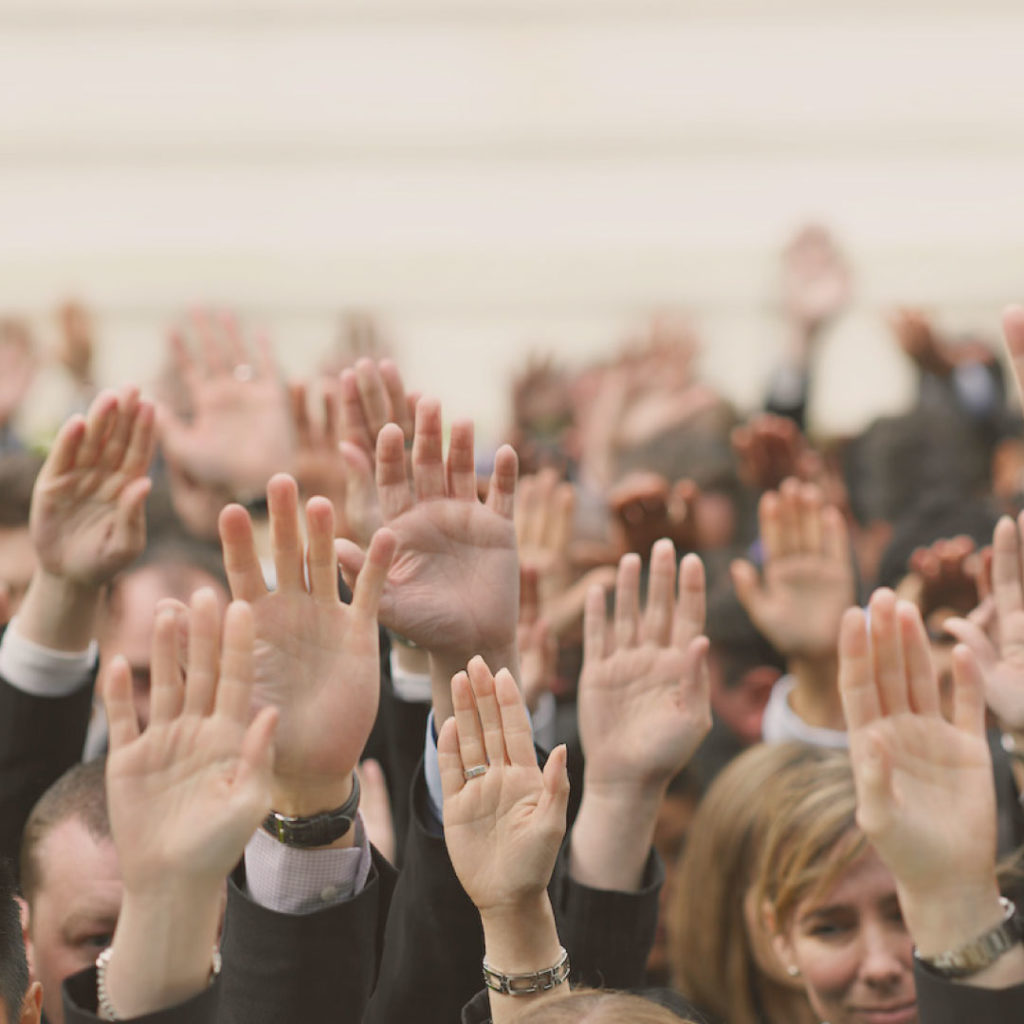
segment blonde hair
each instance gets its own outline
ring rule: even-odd
[[[685,1021],[669,1009],[639,996],[618,992],[578,989],[564,998],[541,1003],[514,1018],[514,1024],[695,1024],[691,1021]]]
[[[800,903],[824,897],[850,865],[859,859],[867,849],[867,840],[856,824],[856,796],[853,775],[848,755],[844,753],[835,760],[792,774],[775,804],[773,819],[766,834],[761,858],[757,891],[758,905],[772,909],[775,931],[782,933],[788,928]]]
[[[755,960],[744,910],[745,899],[757,882],[760,853],[780,794],[789,788],[792,775],[816,775],[821,768],[844,756],[828,749],[793,742],[773,745],[759,743],[734,759],[719,775],[708,790],[692,822],[676,876],[674,897],[667,916],[674,985],[694,1004],[733,1024],[789,1024],[813,1019],[804,993],[766,976]]]

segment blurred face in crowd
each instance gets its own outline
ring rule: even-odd
[[[776,949],[783,964],[798,969],[815,1013],[832,1024],[918,1024],[912,957],[913,943],[903,921],[892,874],[871,848],[847,869],[823,898],[798,903],[789,927],[775,938]]]
[[[45,1013],[50,1024],[64,1024],[60,985],[64,979],[94,964],[97,956],[110,943],[121,906],[122,884],[115,846],[110,838],[98,839],[91,835],[80,818],[73,817],[57,823],[36,848],[40,883],[30,902],[26,946],[33,979],[42,983]]]
[[[115,586],[101,638],[101,663],[109,664],[113,655],[122,654],[127,660],[132,670],[134,702],[141,726],[145,727],[149,720],[150,652],[153,625],[158,604],[164,598],[174,598],[187,604],[195,590],[211,586],[221,598],[221,615],[227,604],[227,596],[219,582],[200,568],[191,566],[168,566],[157,564],[144,567],[121,578]]]

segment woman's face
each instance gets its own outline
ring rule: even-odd
[[[892,875],[872,849],[849,867],[823,899],[799,904],[787,932],[775,936],[776,949],[785,966],[798,968],[815,1012],[830,1024],[918,1024],[912,960],[913,944],[903,922]]]

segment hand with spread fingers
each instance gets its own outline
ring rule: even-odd
[[[276,590],[268,592],[256,551],[249,514],[238,505],[227,506],[221,514],[220,527],[225,566],[233,597],[251,603],[256,630],[254,707],[276,707],[281,715],[275,743],[274,807],[279,813],[301,816],[340,806],[351,792],[352,776],[378,711],[380,667],[376,610],[395,546],[394,534],[382,529],[373,538],[349,606],[339,599],[332,504],[323,497],[312,498],[306,505],[307,546],[301,543],[297,487],[293,478],[280,473],[269,482],[267,490]]]
[[[741,477],[747,485],[760,492],[776,489],[789,477],[807,480],[820,469],[817,455],[810,449],[804,436],[794,421],[786,417],[766,413],[755,417],[746,424],[732,430],[731,443],[739,461]]]
[[[171,333],[172,352],[191,407],[191,420],[184,421],[169,407],[161,407],[160,438],[167,460],[191,477],[207,485],[227,484],[234,494],[249,496],[261,492],[272,474],[292,467],[293,441],[287,398],[268,339],[260,333],[251,346],[233,316],[195,313],[190,324],[199,346],[194,351],[182,332]]]
[[[129,387],[118,393],[102,392],[93,402],[86,416],[74,415],[62,427],[36,481],[31,504],[30,534],[39,561],[18,615],[19,632],[29,640],[54,650],[84,651],[92,637],[102,588],[143,551],[146,537],[145,501],[152,485],[147,475],[154,448],[154,408],[139,397],[137,389]]]
[[[854,580],[846,526],[838,509],[825,505],[819,488],[787,479],[778,493],[769,491],[762,497],[759,508],[760,534],[764,563],[763,580],[759,580],[755,566],[739,559],[730,567],[737,595],[759,631],[783,654],[790,657],[817,657],[834,655],[842,613],[855,601]]]
[[[505,445],[497,451],[486,504],[478,499],[471,422],[453,423],[447,460],[443,459],[441,409],[435,400],[421,399],[417,406],[411,482],[407,471],[403,432],[395,423],[386,424],[377,437],[376,483],[382,518],[397,540],[396,554],[380,598],[380,622],[402,637],[425,649],[431,655],[436,713],[439,723],[450,715],[449,679],[475,654],[481,654],[494,671],[503,666],[517,674],[516,640],[519,594],[519,574],[513,514],[517,467],[515,452]],[[340,539],[336,546],[340,563],[348,580],[361,575],[365,556],[356,544]]]
[[[310,386],[304,381],[294,381],[289,384],[289,402],[295,445],[293,474],[304,497],[322,496],[330,499],[339,520],[340,535],[345,535],[340,518],[344,514],[346,493],[345,480],[345,466],[339,450],[341,436],[337,394],[332,380],[323,380],[321,398],[322,414],[318,419],[311,409]]]
[[[947,618],[943,625],[946,630],[972,651],[981,670],[987,702],[1006,730],[1024,735],[1024,577],[1022,573],[1022,550],[1020,530],[1024,528],[1024,515],[1016,522],[1005,516],[996,525],[992,550],[992,595],[974,612],[965,618]]]
[[[487,968],[508,975],[528,975],[560,965],[562,953],[547,889],[565,830],[569,786],[564,745],[553,750],[542,772],[537,763],[530,724],[515,681],[506,668],[493,675],[479,656],[451,680],[454,715],[445,722],[438,739],[438,755],[444,798],[445,843],[456,875],[479,912],[484,933]],[[489,992],[493,1024],[505,1024],[534,1003],[566,994],[569,985],[557,985],[531,995],[510,996]]]
[[[108,998],[121,1017],[142,1015],[189,999],[208,985],[220,914],[220,897],[225,878],[241,857],[246,844],[271,806],[272,742],[278,712],[266,708],[251,720],[250,709],[253,669],[253,617],[249,606],[237,601],[226,610],[222,634],[217,598],[209,589],[195,593],[188,614],[187,663],[183,677],[179,664],[178,612],[167,606],[158,612],[152,643],[152,711],[149,726],[140,733],[132,698],[131,672],[127,661],[118,656],[110,666],[104,694],[111,743],[105,775],[111,826],[124,885],[124,901],[114,937],[106,979]]]
[[[840,642],[840,687],[848,727],[857,794],[857,822],[895,877],[905,920],[921,954],[930,955],[961,947],[1000,922],[1003,916],[996,877],[996,800],[985,726],[985,704],[979,670],[969,650],[961,644],[953,652],[954,696],[952,722],[942,716],[938,681],[920,615],[914,604],[898,601],[889,589],[873,594],[867,615],[859,609],[849,609],[843,619]],[[1014,963],[1009,954],[989,969],[993,982]],[[969,983],[983,983],[982,975],[975,975]],[[1024,948],[1019,948],[1019,960],[1024,965]]]
[[[675,548],[664,538],[653,547],[646,607],[640,612],[640,559],[633,553],[620,560],[613,622],[606,621],[604,592],[595,587],[588,596],[584,625],[584,659],[578,698],[579,732],[585,758],[583,799],[573,832],[571,867],[574,878],[593,887],[629,891],[639,887],[649,852],[658,807],[669,782],[688,762],[711,727],[710,693],[706,661],[708,642],[703,634],[705,611],[704,566],[695,554],[686,555],[676,573]]]

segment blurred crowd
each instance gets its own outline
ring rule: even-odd
[[[946,1024],[1024,1020],[1024,516],[1024,422],[1011,392],[1024,386],[1024,308],[1008,307],[1002,337],[952,336],[924,309],[893,309],[888,328],[918,376],[913,406],[846,437],[813,437],[807,420],[821,341],[851,304],[853,271],[833,236],[810,225],[782,250],[778,307],[786,336],[757,410],[741,412],[700,378],[699,339],[684,318],[659,314],[612,356],[580,367],[533,357],[511,382],[494,382],[511,411],[504,445],[478,451],[471,422],[416,391],[374,319],[353,314],[311,378],[286,380],[270,340],[227,312],[197,310],[172,328],[160,375],[114,391],[96,386],[97,327],[85,306],[69,302],[56,313],[57,345],[45,354],[21,319],[0,319],[0,860],[0,1022],[127,1020],[151,1022],[667,1022],[706,1024]],[[46,446],[23,428],[34,377],[47,364],[64,379],[65,418]]]

